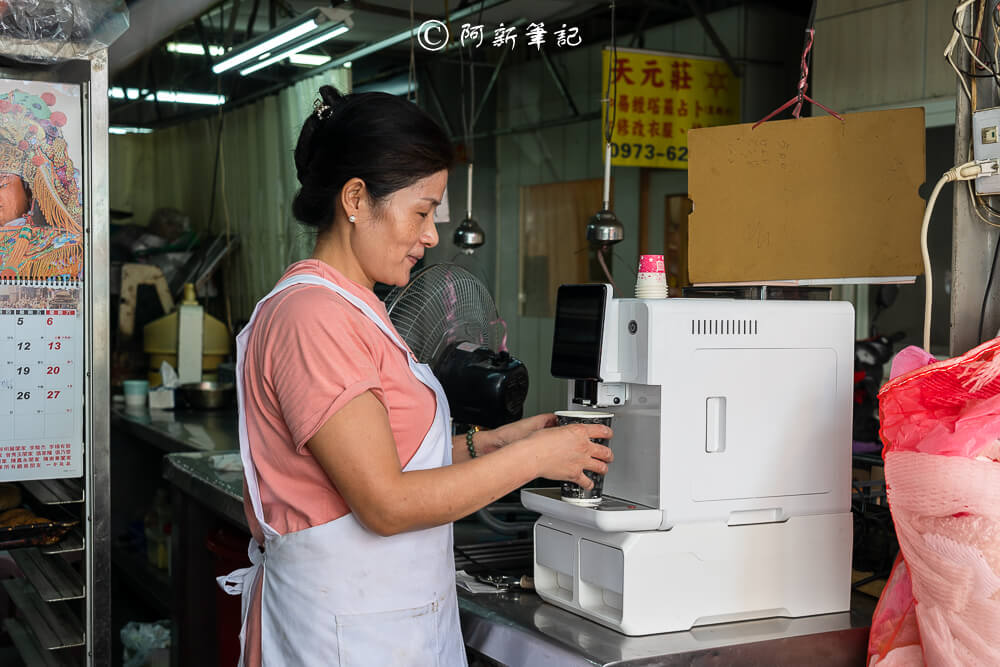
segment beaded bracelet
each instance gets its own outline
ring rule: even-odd
[[[467,447],[469,452],[470,458],[476,458],[478,454],[477,453],[474,444],[474,434],[480,430],[478,426],[471,426],[466,434],[466,439]]]

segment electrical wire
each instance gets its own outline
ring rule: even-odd
[[[938,195],[945,184],[950,180],[947,171],[937,182],[929,198],[926,206],[921,229],[921,253],[923,261],[925,284],[925,303],[923,333],[923,349],[930,354],[930,336],[932,301],[932,274],[927,241],[927,236],[931,214]]]
[[[416,80],[415,61],[415,49],[414,44],[415,40],[414,25],[414,0],[410,0],[410,52],[407,87],[407,100],[416,104],[417,102],[415,80]]]
[[[965,6],[961,6],[952,14],[952,22],[955,32],[959,37],[965,50],[969,53],[973,60],[982,68],[990,72],[991,77],[996,78],[997,74],[990,65],[982,61],[971,48],[967,39],[971,39],[981,44],[981,37],[967,34],[959,27],[959,12],[961,9],[962,19],[964,21],[965,8],[968,4],[967,2]],[[974,74],[965,73],[969,76],[978,76]],[[979,29],[981,27],[981,15],[980,17]]]
[[[617,51],[615,31],[615,1],[611,0],[610,4],[611,14],[611,53],[609,57],[608,80],[606,87],[605,96],[606,111],[605,116],[605,135],[606,143],[611,143],[616,121],[617,99],[617,80],[614,74],[614,69],[617,63]],[[614,87],[612,97],[612,83]]]
[[[955,28],[943,54],[949,64],[955,72],[968,99],[972,102],[972,95],[968,84],[962,74],[968,74],[959,69],[953,59],[953,52],[959,38],[960,33],[957,27],[959,23],[958,15],[961,13],[963,23],[965,11],[975,0],[966,0],[957,6],[953,12],[952,21]]]
[[[611,51],[609,55],[608,78],[605,94],[605,122],[604,179],[603,208],[608,210],[610,203],[609,185],[610,180],[611,146],[616,122],[617,100],[617,79],[615,75],[615,68],[617,64],[617,48],[615,24],[615,0],[610,0],[611,18]],[[597,249],[597,259],[614,292],[615,284],[611,273],[604,258],[609,246],[602,246]]]
[[[613,278],[604,258],[604,255],[608,246],[603,246],[597,249],[597,259],[608,280],[612,287],[612,293],[614,293],[615,285]]]
[[[990,161],[977,162],[973,161],[949,169],[943,174],[934,187],[928,200],[922,221],[920,242],[925,281],[925,302],[923,334],[923,348],[930,354],[930,338],[933,288],[933,280],[928,248],[927,238],[929,225],[934,206],[941,190],[946,183],[950,181],[975,179],[982,173],[984,163],[989,165]]]

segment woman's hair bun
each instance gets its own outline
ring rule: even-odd
[[[325,104],[332,108],[336,108],[347,98],[339,92],[336,88],[330,85],[322,85],[319,90],[320,96],[324,104]]]

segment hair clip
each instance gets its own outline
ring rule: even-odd
[[[321,120],[325,120],[332,115],[332,108],[328,105],[324,104],[321,99],[316,99],[314,102],[314,111],[317,117]]]

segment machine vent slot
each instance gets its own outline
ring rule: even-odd
[[[691,335],[758,335],[758,321],[754,319],[692,319],[691,324]]]

